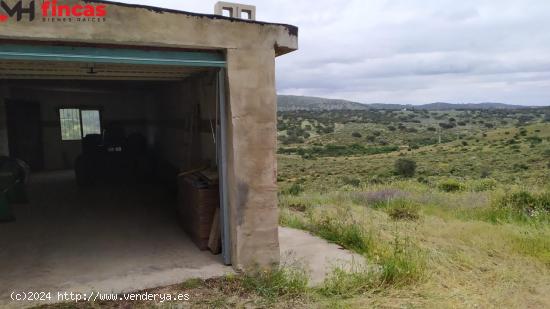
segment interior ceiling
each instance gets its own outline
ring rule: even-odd
[[[30,61],[0,60],[0,79],[72,79],[93,80],[181,80],[193,74],[209,70],[208,68],[169,66],[159,65],[140,65],[118,64],[91,64],[79,62],[61,62],[39,61]]]

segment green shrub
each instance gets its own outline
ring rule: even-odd
[[[489,168],[487,167],[483,167],[481,168],[480,177],[483,178],[488,178],[491,174],[491,172]]]
[[[529,169],[529,166],[525,164],[521,163],[515,163],[512,168],[514,169],[512,170],[519,171],[524,171]]]
[[[389,216],[394,220],[416,221],[420,218],[419,211],[419,207],[411,202],[402,199],[398,199],[391,202],[389,208],[386,210]]]
[[[461,183],[454,179],[449,179],[443,181],[438,184],[438,189],[445,192],[456,192],[464,190],[464,186]]]
[[[342,178],[344,185],[349,185],[355,187],[359,187],[361,182],[361,180],[356,178],[348,177],[350,176],[346,176]]]
[[[303,186],[297,183],[294,183],[287,191],[287,193],[291,195],[296,196],[302,193],[304,190]]]
[[[486,179],[483,179],[472,182],[471,186],[471,190],[475,192],[482,192],[494,190],[497,187],[498,183],[496,180],[488,178],[484,178]]]
[[[512,211],[522,213],[531,216],[537,215],[538,212],[550,212],[550,193],[548,192],[537,194],[526,191],[521,191],[508,193],[498,200],[498,206],[502,208],[508,209]]]
[[[363,136],[358,132],[353,132],[352,135],[352,137],[356,138],[360,138]]]
[[[398,175],[405,177],[412,177],[415,175],[417,166],[415,161],[410,159],[401,158],[396,161],[394,166],[395,172]]]
[[[429,184],[429,180],[422,176],[421,176],[417,178],[417,182],[424,184]]]

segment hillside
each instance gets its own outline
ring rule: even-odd
[[[477,103],[453,103],[439,102],[420,105],[389,104],[381,103],[366,104],[344,100],[302,96],[278,95],[278,110],[282,112],[287,111],[292,111],[305,110],[309,111],[332,110],[365,110],[372,109],[395,110],[410,109],[436,111],[463,110],[469,109],[470,110],[476,109],[491,110],[506,110],[525,109],[531,107],[525,106],[491,102]]]
[[[364,256],[383,271],[379,277],[371,269],[353,268],[349,273],[337,268],[321,290],[321,295],[330,297],[324,302],[335,306],[314,304],[309,307],[348,308],[396,307],[445,308],[484,307],[513,308],[550,308],[550,285],[546,279],[550,273],[550,108],[524,109],[419,110],[305,111],[279,112],[278,172],[280,221],[284,226],[302,229]]]
[[[546,178],[546,161],[541,159],[545,150],[544,141],[550,140],[550,109],[545,108],[538,109],[506,110],[473,110],[439,111],[418,110],[398,111],[371,110],[367,111],[296,111],[279,113],[279,154],[297,154],[308,162],[324,162],[319,166],[328,171],[331,165],[339,169],[344,167],[323,159],[333,157],[364,158],[369,155],[387,154],[379,169],[374,168],[376,160],[372,157],[365,161],[368,165],[370,171],[363,176],[376,176],[390,179],[392,162],[399,153],[412,154],[419,149],[439,149],[438,146],[452,145],[453,155],[440,150],[441,158],[428,151],[419,163],[420,167],[426,161],[426,173],[424,177],[437,175],[443,171],[446,176],[469,177],[476,177],[484,170],[494,170],[494,176],[509,183],[517,181],[524,184],[528,179],[536,182]],[[476,152],[476,160],[466,163],[462,161],[466,149]],[[492,160],[506,153],[502,148],[512,146],[512,153],[506,154],[506,159],[497,162]],[[497,129],[500,140],[494,141],[489,139]],[[526,152],[518,152],[522,139],[525,145]],[[284,163],[280,170],[280,178],[285,175]],[[443,167],[433,160],[440,160],[446,167]],[[451,163],[450,158],[455,155],[455,162]],[[324,177],[314,181],[327,181]],[[528,169],[518,168],[529,165]],[[356,171],[365,171],[362,167]]]
[[[350,101],[334,99],[301,96],[279,95],[278,98],[278,111],[288,111],[307,110],[311,111],[330,110],[365,110],[369,108],[364,104]]]

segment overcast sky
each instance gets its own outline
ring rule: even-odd
[[[550,105],[550,0],[314,0],[249,0],[244,3],[257,5],[257,20],[294,24],[300,28],[299,40],[300,50],[277,59],[277,87],[280,94],[306,95],[346,99],[367,103],[405,103],[416,104],[440,101],[451,102],[499,102],[528,105]],[[145,4],[201,13],[212,13],[216,1],[202,0],[117,0],[121,2]]]

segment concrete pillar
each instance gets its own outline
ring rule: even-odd
[[[279,263],[279,255],[278,225],[277,186],[276,180],[277,168],[276,152],[277,142],[276,130],[277,126],[275,76],[275,53],[273,49],[232,49],[227,52],[228,70],[228,118],[228,177],[232,250],[232,263],[238,269],[247,269],[253,267],[265,268]]]

